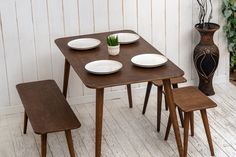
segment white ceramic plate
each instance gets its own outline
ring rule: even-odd
[[[116,72],[120,70],[122,68],[123,64],[117,61],[111,60],[96,60],[98,61],[94,61],[89,63],[85,65],[85,68],[88,72],[99,75],[111,74]]]
[[[128,44],[136,42],[140,37],[139,36],[139,35],[132,33],[116,33],[118,34],[113,34],[110,36],[114,36],[118,35],[118,39],[120,44]]]
[[[80,50],[87,50],[95,48],[101,43],[100,40],[92,38],[79,38],[81,39],[76,39],[69,42],[68,41],[68,46],[73,49]]]
[[[160,66],[166,63],[168,60],[165,56],[157,54],[143,54],[135,56],[131,59],[131,61],[132,63],[137,66],[147,68],[151,68]]]

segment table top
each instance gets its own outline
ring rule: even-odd
[[[101,33],[85,35],[69,37],[60,38],[55,40],[55,42],[63,54],[85,85],[90,88],[96,88],[96,89],[136,83],[145,82],[161,79],[166,79],[178,77],[185,75],[182,70],[169,60],[165,65],[159,67],[153,68],[143,68],[137,67],[131,62],[131,58],[137,55],[142,54],[149,53],[153,53],[162,54],[157,50],[150,44],[141,37],[138,41],[132,44],[125,45],[121,45],[119,55],[115,56],[110,56],[108,53],[106,41],[106,37],[111,34],[121,32],[125,32],[136,33],[130,30],[123,30],[121,31],[117,31]],[[121,62],[123,65],[122,69],[118,72],[113,74],[107,75],[96,75],[88,73],[85,68],[85,65],[90,62],[97,60],[115,60]],[[70,41],[79,38],[95,38],[100,40],[101,44],[97,48],[89,50],[82,51],[74,50],[68,47],[67,44]]]

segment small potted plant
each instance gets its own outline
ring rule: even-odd
[[[118,36],[116,35],[111,35],[107,37],[107,39],[108,51],[109,55],[113,55],[114,57],[114,55],[118,55],[120,51],[120,45],[118,40]]]

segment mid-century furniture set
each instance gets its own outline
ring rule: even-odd
[[[118,31],[114,32],[110,32],[79,36],[61,38],[54,41],[61,51],[65,58],[64,81],[62,93],[54,80],[49,80],[35,82],[25,83],[17,85],[17,89],[25,109],[24,120],[24,133],[26,133],[27,127],[27,121],[29,120],[35,133],[41,135],[41,151],[42,157],[46,157],[47,151],[47,134],[55,132],[64,131],[66,136],[68,146],[71,157],[75,157],[71,132],[71,130],[79,128],[81,124],[73,112],[66,100],[70,68],[71,66],[86,86],[96,90],[96,122],[95,157],[101,157],[102,141],[103,109],[104,101],[104,88],[123,85],[127,85],[127,90],[129,101],[129,107],[133,108],[132,97],[131,84],[135,83],[148,82],[144,104],[142,113],[145,114],[152,85],[156,85],[158,89],[157,96],[157,131],[160,131],[162,99],[162,95],[164,95],[165,101],[165,107],[170,114],[164,139],[167,141],[171,126],[173,127],[178,150],[180,157],[186,157],[187,154],[189,126],[190,124],[191,136],[194,136],[194,111],[200,111],[209,145],[211,154],[213,157],[214,151],[208,122],[206,109],[216,107],[215,103],[196,88],[191,86],[178,88],[178,84],[188,81],[183,77],[184,72],[169,60],[164,66],[149,69],[136,67],[130,61],[133,56],[147,52],[153,52],[159,54],[161,53],[152,46],[141,37],[138,41],[132,44],[122,45],[120,54],[117,56],[108,56],[106,45],[106,37],[112,33],[125,32],[135,33],[132,31]],[[84,68],[87,63],[98,59],[109,59],[118,61],[122,63],[123,67],[119,72],[109,75],[99,76],[88,73]],[[94,38],[98,39],[102,42],[98,48],[92,49],[85,53],[75,53],[75,50],[68,48],[67,43],[71,40],[84,37],[89,38]],[[176,112],[177,109],[181,124],[184,129],[184,142],[182,143]]]

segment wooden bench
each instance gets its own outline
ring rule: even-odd
[[[191,87],[186,87],[175,89],[173,91],[174,100],[177,107],[178,106],[184,113],[184,156],[186,157],[187,155],[188,140],[188,136],[190,120],[192,119],[192,122],[193,122],[194,111],[200,111],[204,126],[207,138],[211,153],[212,156],[214,156],[214,152],[212,140],[208,121],[206,109],[213,108],[217,106],[214,102],[195,87],[189,86]],[[168,123],[166,131],[165,139],[167,141],[171,126],[171,121],[170,116],[168,122]],[[191,127],[191,136],[194,136],[194,125],[192,124]]]
[[[79,121],[70,107],[64,96],[61,92],[55,81],[51,80],[45,80],[47,81],[42,81],[26,83],[20,84],[16,86],[24,107],[25,108],[24,123],[24,134],[26,134],[27,128],[27,122],[29,118],[29,120],[35,133],[41,135],[41,151],[42,157],[46,157],[47,149],[47,134],[50,133],[62,131],[65,131],[65,133],[69,150],[71,157],[75,157],[71,132],[72,129],[78,129],[81,125]]]

